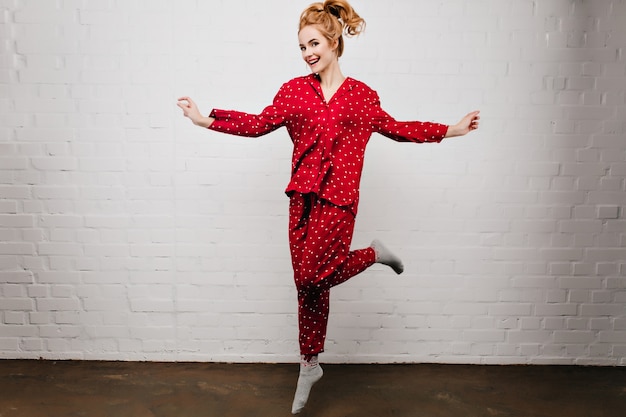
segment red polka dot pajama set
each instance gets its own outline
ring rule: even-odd
[[[442,124],[425,122],[397,122],[381,108],[378,94],[364,83],[348,77],[329,101],[325,100],[318,76],[311,74],[288,81],[280,88],[272,104],[256,115],[235,111],[213,110],[209,116],[215,119],[210,130],[242,136],[259,137],[285,125],[293,142],[292,173],[286,192],[290,198],[289,217],[289,239],[295,282],[298,292],[300,353],[306,356],[315,355],[323,351],[329,312],[329,289],[342,283],[371,266],[377,258],[373,248],[350,251],[358,203],[360,181],[366,146],[372,133],[377,132],[398,142],[439,142],[444,138],[448,127]]]

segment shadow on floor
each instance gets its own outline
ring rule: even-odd
[[[298,371],[297,365],[283,364],[140,363],[136,362],[44,361],[0,360],[0,417],[275,417],[290,416],[290,409]],[[314,387],[307,407],[299,416],[334,417],[535,417],[621,417],[626,415],[626,367],[524,366],[420,365],[323,365],[325,374],[322,380]]]

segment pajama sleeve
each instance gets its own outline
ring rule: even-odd
[[[288,117],[287,107],[284,101],[284,92],[285,86],[283,86],[276,95],[272,104],[268,106],[258,115],[232,110],[227,110],[213,109],[209,116],[215,119],[209,129],[219,132],[248,137],[258,137],[269,133],[285,125]]]
[[[371,104],[372,114],[373,131],[399,142],[440,142],[445,136],[449,126],[442,124],[429,122],[411,121],[397,121],[381,108],[379,97],[374,91]]]

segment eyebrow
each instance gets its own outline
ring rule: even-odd
[[[317,38],[313,38],[307,42],[307,43],[311,44],[310,43],[314,41],[318,41],[318,40]],[[303,44],[299,44],[299,46],[303,46]]]

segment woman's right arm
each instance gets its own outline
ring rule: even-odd
[[[185,96],[179,98],[178,101],[177,106],[183,110],[184,116],[189,118],[193,124],[204,128],[208,128],[211,126],[215,119],[211,117],[206,117],[201,114],[196,104],[190,97]]]
[[[271,132],[283,126],[288,122],[291,115],[290,110],[293,106],[289,106],[289,97],[293,95],[292,91],[293,87],[289,83],[285,83],[275,96],[272,104],[264,108],[260,114],[253,114],[232,110],[227,110],[213,109],[209,115],[205,117],[200,112],[196,104],[188,97],[184,96],[179,98],[178,105],[183,111],[185,116],[189,118],[194,124],[220,132],[239,136],[250,137],[258,137]]]

